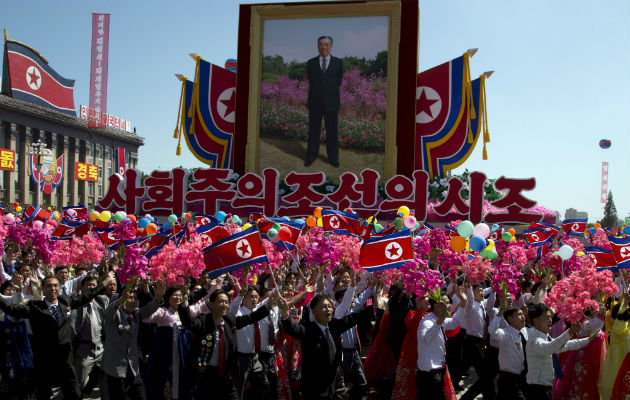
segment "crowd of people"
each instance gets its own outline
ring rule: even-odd
[[[57,391],[67,400],[85,398],[97,388],[102,399],[259,399],[473,399],[482,394],[484,399],[627,399],[630,394],[630,368],[629,343],[630,297],[619,280],[619,293],[603,300],[599,312],[586,312],[581,322],[569,324],[543,302],[554,282],[553,276],[535,281],[522,276],[517,296],[495,291],[488,282],[471,284],[462,276],[445,280],[441,297],[415,295],[402,279],[387,282],[377,273],[361,273],[342,265],[327,272],[318,265],[296,264],[290,259],[272,273],[261,273],[247,283],[228,273],[212,280],[205,272],[181,286],[168,286],[162,280],[138,279],[122,287],[115,274],[120,262],[116,257],[104,258],[99,265],[57,266],[50,270],[27,249],[10,248],[2,256],[0,312],[0,381],[4,397],[19,399],[49,399]],[[460,385],[464,376],[475,380],[464,392]]]

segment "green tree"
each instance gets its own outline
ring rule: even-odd
[[[288,69],[288,76],[290,79],[301,80],[306,78],[307,74],[307,62],[299,63],[294,60],[289,64]]]
[[[617,215],[617,211],[614,202],[612,192],[610,191],[607,198],[607,202],[604,209],[604,215],[600,223],[602,227],[610,230],[612,229],[616,229],[618,220]]]
[[[388,50],[385,50],[378,53],[377,54],[374,60],[368,60],[367,68],[363,71],[365,75],[375,75],[379,77],[385,77],[387,73]]]

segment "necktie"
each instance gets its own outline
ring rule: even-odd
[[[329,357],[331,364],[332,364],[335,358],[336,352],[334,343],[330,334],[329,328],[327,326],[325,330],[327,341],[328,341],[329,351]]]
[[[357,326],[355,325],[353,329],[354,331],[354,335],[356,343],[356,347],[358,350],[360,354],[361,352],[361,343],[359,338]]]
[[[525,350],[526,346],[526,340],[524,334],[521,332],[519,332],[519,334],[521,338],[522,347],[524,356],[524,367],[523,374],[526,375],[528,370],[526,354]]]
[[[260,353],[261,347],[261,336],[260,329],[258,321],[254,324],[254,335],[255,349],[255,353]]]
[[[62,288],[62,293],[63,295],[67,295],[67,290],[65,285],[63,285]]]
[[[91,302],[87,308],[89,320],[90,328],[92,343],[98,346],[101,344],[100,330],[100,326],[97,314],[95,309],[95,305]]]
[[[54,305],[51,310],[52,316],[55,320],[57,323],[59,328],[63,324],[63,320],[62,319],[60,310],[58,305]]]
[[[220,334],[219,339],[219,350],[218,371],[218,375],[220,376],[224,376],[226,371],[225,348],[224,328],[222,324],[219,327]]]
[[[131,326],[133,319],[133,318],[130,314],[127,318],[128,325]]]
[[[276,341],[276,337],[274,325],[273,321],[271,317],[268,317],[268,340],[270,345],[275,345]]]
[[[554,353],[553,355],[552,353],[552,358],[554,373],[557,379],[563,379],[563,375],[562,368],[558,355]],[[551,342],[552,338],[548,335],[547,337],[547,341]]]
[[[322,72],[325,73],[327,69],[327,67],[326,58],[323,58],[322,61]]]

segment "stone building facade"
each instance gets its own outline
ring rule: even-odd
[[[65,153],[64,177],[61,185],[49,195],[41,194],[41,206],[59,209],[65,206],[83,204],[91,209],[108,190],[109,176],[116,172],[118,146],[126,149],[125,168],[136,168],[138,163],[138,150],[145,140],[135,134],[114,128],[100,129],[89,129],[87,121],[67,114],[9,97],[0,94],[0,148],[15,151],[15,171],[0,171],[0,204],[8,205],[18,201],[22,206],[36,203],[36,184],[30,176],[28,157],[28,145],[41,139],[52,152],[55,158]],[[98,182],[91,182],[75,179],[76,162],[98,165]]]

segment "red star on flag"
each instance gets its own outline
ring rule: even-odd
[[[431,110],[431,106],[440,100],[434,99],[428,99],[426,95],[426,91],[423,89],[417,103],[418,105],[417,114],[424,112],[432,118],[434,117],[432,114]]]
[[[224,117],[226,117],[232,113],[230,112],[233,112],[235,108],[235,91],[233,90],[229,99],[225,100],[219,100],[220,102],[226,106],[226,111],[225,109]]]

